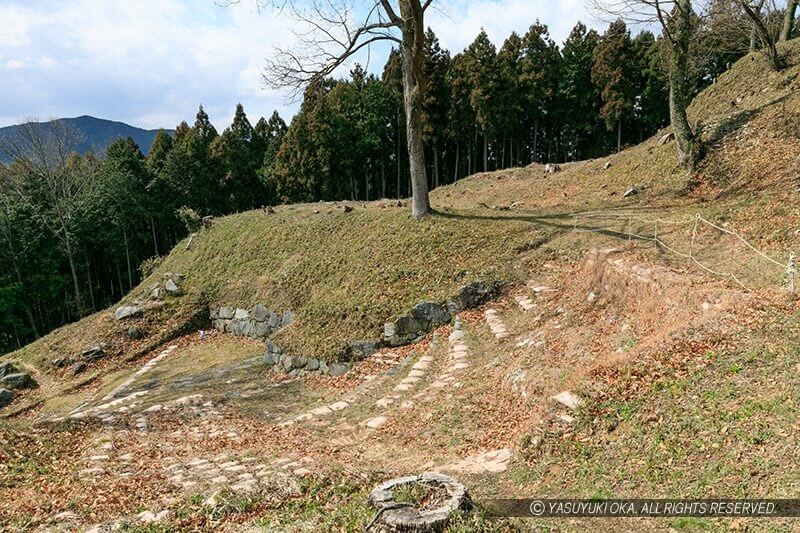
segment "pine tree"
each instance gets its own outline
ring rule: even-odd
[[[221,171],[221,181],[220,186],[227,203],[227,211],[243,211],[266,203],[266,194],[257,175],[257,170],[261,164],[260,157],[260,144],[241,104],[237,104],[233,120],[230,127],[225,129],[221,135],[212,142],[211,153]]]
[[[498,129],[497,111],[498,99],[497,94],[501,80],[500,80],[496,63],[496,49],[483,29],[473,42],[464,52],[465,65],[470,87],[470,103],[475,114],[477,126],[482,138],[483,156],[483,171],[489,171],[489,140],[494,138]]]
[[[529,29],[523,37],[520,89],[525,105],[524,119],[526,130],[526,140],[531,162],[540,161],[543,155],[548,161],[555,143],[552,124],[557,92],[558,74],[560,55],[557,47],[550,37],[548,28],[537,20]]]
[[[562,50],[562,74],[559,86],[559,111],[564,118],[562,135],[566,158],[576,160],[599,156],[607,152],[605,128],[599,114],[600,90],[592,83],[593,52],[599,41],[599,35],[593,30],[588,30],[583,23],[578,22],[564,43]]]
[[[440,175],[441,151],[445,143],[445,132],[448,109],[448,95],[447,74],[451,62],[449,52],[441,48],[439,41],[431,29],[426,32],[425,59],[425,74],[428,80],[427,91],[423,99],[422,110],[423,133],[426,145],[432,157],[427,160],[432,170],[428,174],[431,188],[436,187],[441,183]]]
[[[617,128],[617,151],[621,151],[623,121],[631,117],[633,112],[635,93],[635,74],[633,70],[636,64],[636,59],[629,32],[623,20],[619,19],[611,23],[595,49],[592,76],[594,83],[601,87],[601,96],[603,104],[600,113],[609,129]]]

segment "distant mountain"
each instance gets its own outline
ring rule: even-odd
[[[121,122],[107,120],[85,115],[79,117],[62,119],[80,132],[81,139],[76,149],[83,155],[91,149],[98,154],[102,154],[107,146],[116,139],[130,137],[134,140],[144,154],[146,155],[158,130],[147,130],[135,127]],[[19,126],[0,127],[0,139],[14,134]],[[51,122],[43,122],[43,126],[47,126]],[[173,130],[167,130],[170,134]]]

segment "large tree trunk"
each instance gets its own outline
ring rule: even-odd
[[[784,21],[780,37],[780,41],[789,41],[792,37],[792,31],[794,27],[795,15],[798,4],[798,0],[788,0]]]
[[[460,144],[456,142],[456,149],[454,169],[453,183],[454,183],[458,180],[459,172],[459,168],[460,160],[459,162],[460,154]]]
[[[76,307],[78,316],[83,316],[84,312],[84,308],[80,288],[73,252],[69,241],[69,237],[65,235],[64,244],[73,283],[73,288]]]
[[[405,22],[403,26],[402,65],[408,148],[410,177],[412,193],[412,217],[418,220],[430,214],[430,207],[426,171],[423,136],[422,109],[422,99],[426,90],[426,83],[424,71],[424,36],[423,13],[417,0],[402,0],[399,2],[401,15]]]
[[[697,139],[688,119],[687,112],[689,101],[688,68],[688,59],[691,34],[691,17],[692,13],[690,0],[678,0],[673,38],[669,82],[670,82],[669,101],[670,118],[676,140],[678,161],[680,165],[693,168],[697,158]]]

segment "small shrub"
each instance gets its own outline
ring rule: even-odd
[[[154,256],[142,261],[139,267],[139,270],[143,279],[149,277],[162,264],[164,260],[164,256]]]
[[[193,209],[185,206],[176,210],[176,215],[184,224],[190,234],[199,231],[202,226],[202,220],[199,214]]]

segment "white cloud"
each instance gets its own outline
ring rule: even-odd
[[[453,0],[446,0],[436,9],[432,9],[428,18],[428,23],[439,38],[443,46],[454,54],[463,50],[473,41],[483,27],[490,38],[498,47],[513,30],[522,36],[537,19],[549,28],[551,37],[560,45],[579,19],[591,27],[602,27],[592,12],[587,8],[585,0],[560,0],[556,2],[549,0],[481,0],[469,2]]]
[[[17,70],[25,68],[25,62],[19,59],[11,59],[6,62],[5,66],[6,70]]]
[[[258,116],[269,116],[275,108],[287,118],[298,108],[296,103],[287,103],[286,93],[265,89],[260,70],[274,46],[292,44],[289,18],[267,9],[257,13],[249,2],[233,8],[220,7],[214,0],[139,0],[130,3],[113,0],[74,0],[69,2],[4,0],[0,8],[0,65],[6,68],[0,79],[0,125],[14,123],[27,116],[51,117],[89,114],[146,127],[173,127],[181,120],[192,121],[198,105],[202,103],[219,129],[228,125],[236,103],[241,102],[254,123]],[[498,45],[513,30],[523,33],[538,17],[545,23],[550,23],[553,37],[561,41],[578,18],[585,18],[581,0],[550,1],[540,0],[443,0],[444,7],[430,14],[427,22],[453,54],[465,48],[483,26]],[[379,46],[357,58],[373,72],[381,72],[389,47]]]

